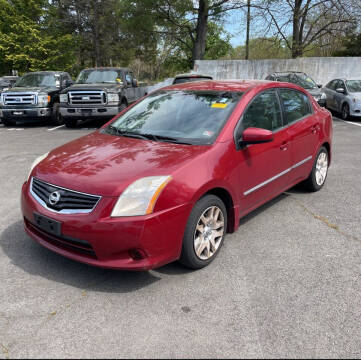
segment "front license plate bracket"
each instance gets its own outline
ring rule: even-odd
[[[62,223],[60,222],[47,217],[39,214],[38,213],[34,213],[34,218],[36,226],[38,227],[47,233],[59,236],[61,235],[61,227]]]

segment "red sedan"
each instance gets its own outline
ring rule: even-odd
[[[263,81],[202,81],[171,86],[152,93],[124,111],[99,130],[62,146],[38,158],[33,165],[28,179],[23,186],[21,199],[26,232],[36,241],[51,250],[72,259],[105,268],[143,270],[155,268],[176,260],[191,268],[201,268],[209,264],[219,252],[227,232],[236,232],[241,217],[298,183],[303,182],[312,192],[321,189],[325,182],[331,157],[332,141],[332,118],[328,111],[320,107],[306,91],[294,84]]]

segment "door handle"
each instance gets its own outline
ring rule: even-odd
[[[281,144],[283,145],[280,146],[280,150],[283,151],[289,150],[288,149],[289,143],[285,142]]]

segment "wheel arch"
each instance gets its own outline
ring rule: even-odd
[[[329,143],[330,142],[324,142],[321,146],[326,148],[326,149],[328,153],[329,161],[329,165],[331,162],[331,147]]]
[[[236,209],[235,208],[235,207],[233,199],[229,191],[224,188],[220,187],[217,187],[210,189],[199,198],[201,198],[207,195],[214,195],[220,198],[224,204],[226,208],[227,212],[227,231],[228,233],[232,233],[237,230],[238,226],[237,227],[238,221],[236,220],[238,216]]]

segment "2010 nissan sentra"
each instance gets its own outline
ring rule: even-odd
[[[99,130],[55,149],[37,159],[22,189],[22,208],[26,232],[36,241],[49,249],[74,260],[106,268],[138,270],[152,269],[176,260],[191,268],[201,268],[209,264],[218,254],[226,234],[237,230],[240,218],[299,182],[303,182],[313,192],[324,186],[331,157],[332,141],[332,119],[330,113],[318,105],[311,95],[298,86],[288,83],[261,81],[202,81],[169,86],[149,95],[127,109]]]

